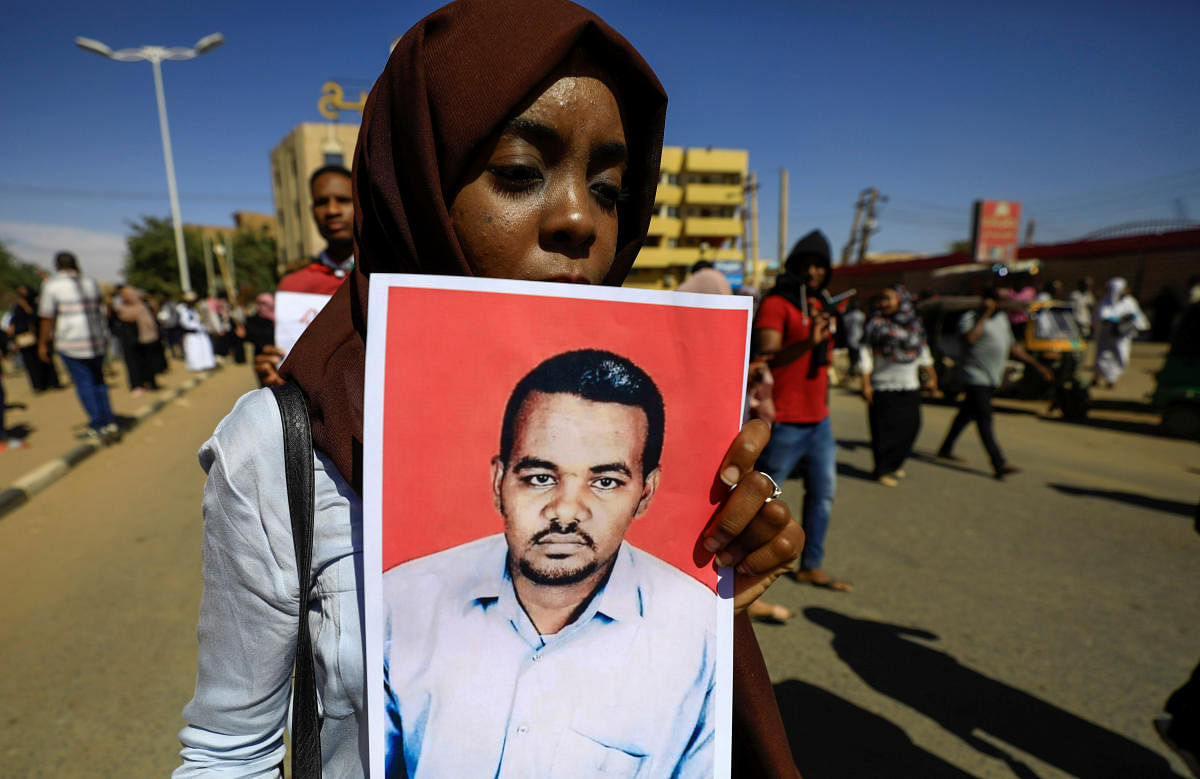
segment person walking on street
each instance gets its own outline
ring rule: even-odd
[[[867,404],[874,466],[873,477],[883,486],[894,487],[905,477],[904,462],[910,456],[921,426],[920,386],[936,391],[936,375],[924,330],[909,292],[898,284],[882,292],[877,308],[866,325],[859,357],[862,373],[862,395]],[[925,382],[921,381],[919,373],[925,373]]]
[[[38,296],[29,286],[20,283],[16,289],[18,297],[11,311],[9,333],[21,355],[21,359],[27,374],[33,393],[37,394],[48,389],[58,389],[62,387],[55,367],[52,362],[43,362],[38,355]]]
[[[792,573],[795,580],[838,591],[851,591],[851,583],[835,579],[823,570],[824,541],[831,516],[836,476],[836,448],[828,410],[828,367],[831,361],[830,316],[820,296],[831,276],[830,246],[825,236],[816,229],[799,240],[786,259],[785,270],[761,304],[754,326],[755,359],[765,358],[773,376],[776,418],[770,439],[759,460],[758,467],[781,486],[801,460],[806,460],[803,523],[806,539],[798,569]]]
[[[180,322],[178,307],[169,294],[164,294],[158,308],[157,317],[165,347],[175,359],[184,359],[182,344],[183,331]]]
[[[196,309],[200,305],[196,293],[190,292],[184,294],[183,302],[177,304],[183,338],[183,344],[187,369],[194,372],[211,370],[216,367],[216,363],[211,339],[206,331],[200,314]]]
[[[847,377],[859,376],[862,372],[862,367],[860,363],[860,350],[867,316],[858,300],[851,300],[847,306],[847,310],[841,317],[849,365]]]
[[[953,448],[959,436],[970,422],[975,422],[997,480],[1020,471],[1008,463],[996,440],[993,427],[992,396],[1003,381],[1006,363],[1010,355],[1038,371],[1046,381],[1054,381],[1050,370],[1028,354],[1014,339],[1008,315],[1000,308],[998,290],[992,288],[986,291],[981,309],[965,313],[959,324],[959,330],[966,342],[964,361],[965,393],[957,413],[937,454],[939,458],[955,462],[964,462],[953,454]]]
[[[117,318],[123,325],[123,336],[122,343],[132,396],[137,397],[147,392],[160,389],[155,379],[160,367],[160,354],[159,332],[156,317],[136,289],[127,284],[121,286],[114,297],[112,306]]]
[[[39,356],[45,362],[50,362],[50,345],[52,341],[67,368],[89,421],[88,435],[103,442],[112,442],[119,438],[119,429],[110,403],[108,389],[103,376],[103,365],[107,344],[99,287],[94,280],[81,275],[75,255],[62,251],[55,256],[56,273],[43,286],[38,310],[40,321]]]
[[[1126,281],[1120,277],[1114,277],[1108,281],[1106,293],[1097,306],[1094,330],[1096,339],[1095,383],[1102,387],[1112,388],[1122,375],[1129,363],[1133,339],[1137,332],[1150,329],[1150,324],[1141,309],[1136,299],[1129,293]]]
[[[1093,283],[1092,277],[1086,276],[1078,281],[1076,289],[1070,293],[1069,298],[1073,312],[1073,316],[1082,335],[1086,340],[1092,337],[1093,312],[1096,302],[1095,297],[1092,291]]]

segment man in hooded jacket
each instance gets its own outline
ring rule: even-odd
[[[776,415],[771,438],[757,466],[781,485],[803,458],[806,462],[803,522],[806,538],[799,569],[793,575],[798,581],[839,591],[850,591],[851,583],[835,579],[822,569],[825,536],[830,519],[836,480],[836,450],[828,410],[828,369],[833,349],[829,331],[833,309],[825,290],[832,275],[830,243],[818,229],[799,240],[787,257],[785,270],[762,303],[754,325],[755,358],[765,358],[773,374]]]

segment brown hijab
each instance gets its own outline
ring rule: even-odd
[[[449,220],[450,201],[473,174],[472,166],[502,129],[546,88],[548,78],[574,50],[584,48],[618,83],[630,163],[623,180],[630,197],[619,205],[617,253],[605,283],[619,286],[630,269],[647,233],[657,184],[667,98],[654,73],[632,46],[593,13],[566,0],[459,0],[430,14],[401,37],[366,103],[353,166],[356,269],[301,337],[280,370],[283,376],[299,384],[308,399],[315,447],[326,453],[357,490],[361,492],[364,369],[369,274],[376,271],[455,275],[472,274]],[[748,621],[742,618],[735,623],[735,763],[737,776],[790,777],[797,776],[763,662]]]
[[[312,418],[314,443],[360,491],[364,364],[369,275],[375,271],[457,275],[472,274],[452,227],[448,209],[454,195],[472,177],[472,166],[507,123],[545,90],[547,78],[576,49],[585,47],[618,83],[630,161],[623,181],[631,196],[619,206],[618,251],[605,283],[620,285],[642,245],[653,209],[667,98],[654,73],[632,46],[593,13],[565,0],[460,0],[431,13],[398,41],[366,104],[353,166],[356,268],[291,351],[280,372],[305,390]]]

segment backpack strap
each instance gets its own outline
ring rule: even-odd
[[[300,592],[299,622],[293,687],[292,742],[292,776],[298,779],[317,779],[321,776],[322,756],[314,664],[308,620],[308,605],[312,582],[312,558],[314,531],[314,474],[311,426],[304,394],[298,386],[290,382],[282,386],[270,388],[279,406],[283,427],[286,482]]]

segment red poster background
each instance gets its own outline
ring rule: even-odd
[[[710,563],[698,566],[693,556],[698,535],[712,515],[716,468],[736,433],[741,412],[747,317],[746,311],[682,308],[662,305],[464,291],[396,287],[389,290],[384,394],[382,500],[382,569],[503,530],[503,521],[492,505],[489,462],[498,451],[503,408],[515,384],[538,363],[555,354],[579,348],[606,349],[631,359],[649,373],[663,394],[666,411],[662,482],[649,511],[633,524],[626,539],[715,589],[717,576]]]

